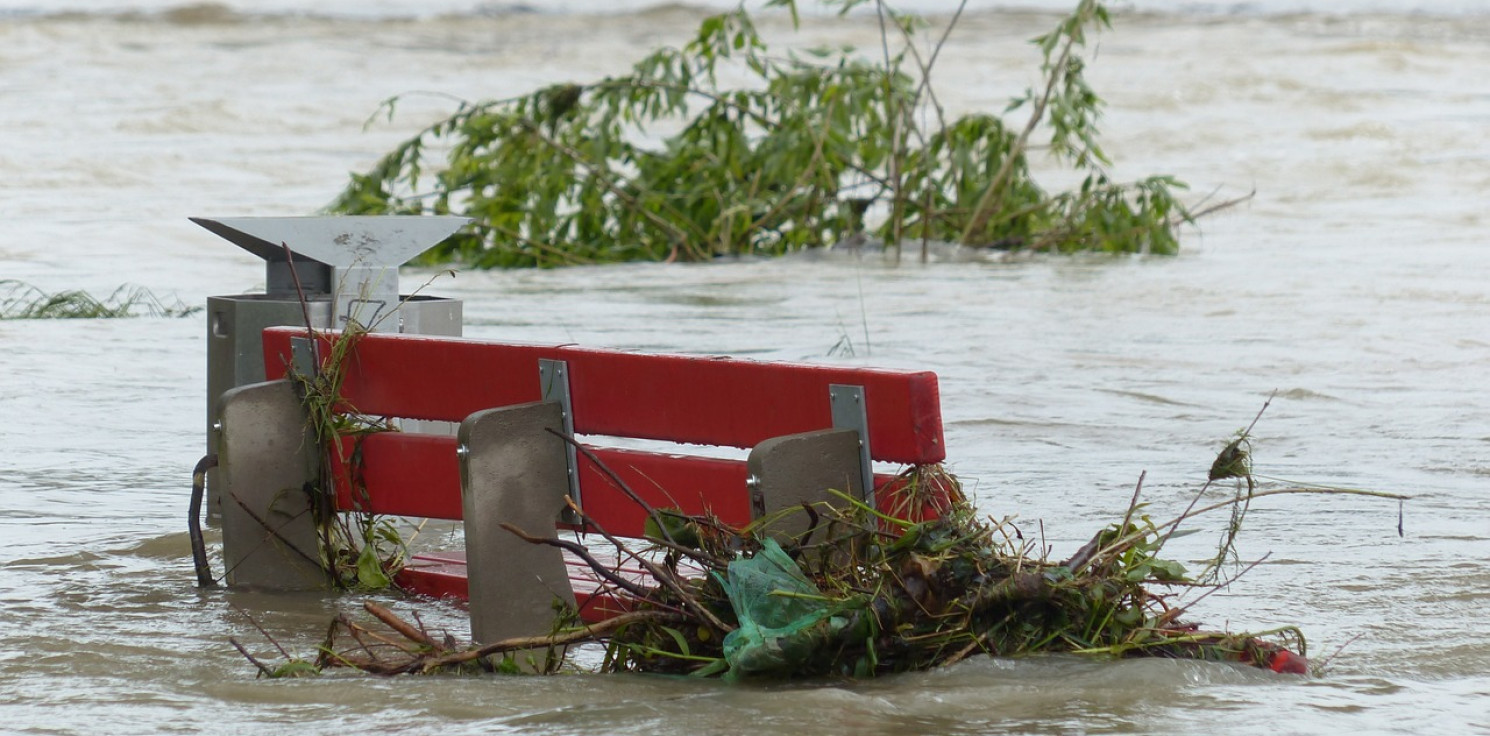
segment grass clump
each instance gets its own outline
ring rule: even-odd
[[[101,299],[83,290],[71,290],[49,293],[35,286],[19,280],[0,280],[0,320],[23,319],[63,319],[122,318],[139,316],[182,317],[197,313],[202,307],[185,305],[178,300],[167,302],[143,287],[125,285],[119,287],[108,296]]]

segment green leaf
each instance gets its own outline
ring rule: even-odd
[[[1180,562],[1159,559],[1155,559],[1150,562],[1151,575],[1154,580],[1170,582],[1182,582],[1186,580],[1186,569]]]
[[[691,656],[691,650],[685,637],[681,632],[671,627],[661,626],[658,628],[668,634],[674,641],[678,647],[677,652],[685,656]]]
[[[382,562],[378,556],[376,548],[372,545],[364,545],[358,556],[356,567],[357,571],[357,582],[360,587],[370,590],[381,590],[391,587],[392,581],[385,572]]]

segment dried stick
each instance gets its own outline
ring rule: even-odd
[[[409,640],[437,651],[441,651],[442,647],[438,644],[425,632],[420,630],[404,621],[387,609],[371,601],[364,601],[364,608],[367,612]]]
[[[235,604],[230,604],[232,608],[245,618],[249,623],[287,659],[293,659],[287,650],[255,620],[251,615]]]
[[[370,637],[376,643],[385,645],[411,656],[420,656],[421,652],[417,648],[412,648],[406,644],[395,640],[380,633],[349,621],[347,623],[348,629],[371,656],[371,650],[359,639],[363,635]]]
[[[639,598],[648,597],[649,591],[619,576],[591,555],[583,545],[565,539],[532,536],[509,522],[502,522],[498,525],[528,543],[554,546],[569,551],[582,559],[598,574],[616,586]]]
[[[1252,562],[1233,576],[1223,582],[1217,582],[1203,593],[1188,603],[1175,609],[1176,613],[1172,615],[1166,612],[1165,617],[1170,619],[1177,618],[1181,613],[1197,604],[1216,591],[1228,586],[1265,561],[1271,556],[1271,552],[1265,554],[1260,558]]]
[[[591,525],[609,542],[628,555],[647,570],[661,585],[668,588],[678,595],[684,606],[720,631],[727,633],[738,628],[724,622],[703,606],[679,584],[675,576],[671,572],[631,550],[613,535],[597,524],[570,498],[566,496],[566,503],[587,525]]]
[[[953,665],[969,656],[974,652],[984,649],[984,640],[986,637],[986,633],[975,636],[969,644],[945,660],[939,663],[938,666],[945,667]]]
[[[380,659],[362,639],[361,634],[366,631],[363,627],[358,626],[347,617],[345,613],[338,614],[338,619],[356,644],[367,654],[370,662],[380,665],[382,664]]]
[[[656,519],[656,511],[653,507],[644,500],[616,473],[587,447],[582,444],[573,436],[563,432],[549,428],[546,430],[573,447],[603,473],[612,484],[646,512],[649,517],[657,520],[660,528],[660,519]]]
[[[229,637],[228,641],[249,661],[258,669],[261,675],[273,678],[275,673],[254,657],[233,637]]]
[[[724,567],[728,562],[703,553],[702,551],[678,544],[665,524],[660,512],[643,499],[612,469],[589,448],[582,444],[573,436],[549,428],[548,431],[572,446],[606,476],[613,485],[641,508],[657,526],[664,539],[660,540],[651,540],[661,546],[716,568]],[[593,526],[619,547],[635,557],[625,546],[618,543],[595,524],[586,517],[588,524]],[[577,509],[582,517],[584,513]]]
[[[642,611],[627,613],[567,632],[544,636],[516,637],[502,640],[474,649],[423,660],[418,667],[425,673],[441,667],[468,662],[494,654],[509,651],[566,645],[578,642],[597,639],[630,624],[646,621],[680,623],[688,621],[688,616],[677,613],[658,611]]]

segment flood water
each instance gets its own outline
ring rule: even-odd
[[[1490,256],[1490,17],[1453,4],[1416,3],[1393,15],[1377,6],[1262,2],[1235,9],[1168,3],[1118,13],[1090,74],[1109,104],[1104,137],[1119,179],[1169,172],[1191,183],[1194,198],[1257,195],[1187,233],[1180,257],[978,260],[940,251],[934,259],[831,256],[692,265],[632,265],[436,277],[428,292],[465,299],[467,336],[925,369],[939,373],[951,465],[989,516],[1014,516],[1062,557],[1122,514],[1141,473],[1151,515],[1164,520],[1183,511],[1221,446],[1277,393],[1253,434],[1257,473],[1276,478],[1409,494],[1400,538],[1396,502],[1349,496],[1285,496],[1257,502],[1238,551],[1261,565],[1196,605],[1190,618],[1236,631],[1300,625],[1316,661],[1338,652],[1320,677],[1296,678],[1202,662],[974,659],[943,671],[873,681],[756,686],[642,677],[380,679],[348,673],[301,681],[262,681],[227,642],[234,636],[262,656],[274,651],[246,614],[288,649],[308,655],[332,614],[359,607],[355,598],[274,596],[194,588],[185,519],[191,468],[204,449],[205,318],[0,322],[0,733],[252,733],[1061,733],[1197,734],[1490,733]],[[261,263],[186,220],[187,216],[310,215],[389,146],[452,107],[448,96],[410,96],[393,122],[362,126],[384,97],[419,90],[468,99],[508,96],[549,82],[592,79],[695,27],[701,10],[616,1],[612,15],[484,11],[454,17],[241,15],[217,6],[129,14],[80,1],[65,15],[0,4],[0,277],[105,294],[128,282],[189,304],[262,286]],[[938,92],[952,110],[995,109],[1034,79],[1030,38],[1054,22],[1051,14],[973,10],[942,55]],[[801,43],[879,43],[867,19],[811,21]],[[1226,520],[1217,515],[1169,550],[1187,562],[1207,557]],[[421,615],[464,636],[460,611],[422,603]],[[406,287],[435,277],[406,269]]]

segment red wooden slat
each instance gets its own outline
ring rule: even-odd
[[[358,486],[350,482],[347,463],[340,458],[331,459],[337,486],[337,507],[342,510],[361,510],[379,514],[459,520],[462,516],[461,494],[455,437],[397,432],[385,432],[365,436],[358,451],[352,438],[343,439],[343,454],[347,461],[360,451],[362,472]],[[675,508],[692,515],[712,513],[729,525],[742,526],[751,520],[744,462],[739,461],[606,448],[588,448],[645,502],[655,508]],[[642,537],[646,512],[633,501],[593,463],[582,457],[580,478],[583,507],[587,515],[616,536]]]
[[[330,459],[337,488],[337,505],[340,510],[369,512],[380,514],[458,520],[463,516],[456,439],[448,436],[395,432],[383,432],[364,436],[360,441],[343,437],[342,456]],[[347,461],[352,460],[354,451],[361,454],[361,476],[357,485],[349,482]]]
[[[744,462],[740,461],[594,447],[591,451],[639,497],[652,507],[676,509],[691,515],[711,513],[727,524],[738,527],[749,523],[751,516],[749,497],[745,484],[748,473]],[[579,460],[582,504],[585,513],[613,535],[624,537],[642,537],[647,513],[632,500],[593,463],[582,456]]]
[[[395,581],[402,589],[411,593],[437,599],[447,598],[463,601],[469,600],[469,581],[463,552],[434,555],[414,555],[405,566],[395,576]]]
[[[832,426],[826,387],[834,382],[865,387],[872,458],[912,465],[939,462],[945,457],[936,374],[686,356],[631,353],[564,346],[518,345],[418,335],[371,334],[362,336],[344,373],[343,395],[354,409],[371,415],[459,421],[478,410],[540,400],[537,360],[544,358],[567,361],[576,432],[748,448],[768,438]],[[264,333],[265,366],[270,379],[281,377],[290,354],[289,338],[304,332],[293,328],[269,328]]]
[[[463,553],[435,553],[415,555],[406,567],[397,574],[396,581],[407,592],[432,598],[465,601],[469,600],[469,583]],[[585,568],[571,570],[570,581],[575,593],[578,614],[584,622],[594,623],[632,610],[632,601],[619,597],[610,589],[603,587],[592,572]],[[571,569],[576,566],[571,560]]]
[[[389,515],[459,520],[463,516],[455,437],[397,432],[364,435],[359,444],[352,438],[343,439],[343,458],[332,458],[338,509]],[[596,447],[589,450],[644,502],[656,509],[676,509],[690,515],[712,514],[723,523],[738,528],[751,522],[751,509],[746,485],[747,469],[743,461]],[[646,512],[591,460],[580,457],[580,484],[583,509],[595,522],[618,537],[643,537]],[[896,495],[897,487],[888,488],[876,497],[881,511],[918,519],[923,515],[907,511]],[[352,484],[347,471],[354,452],[361,455],[362,474],[357,485]],[[877,486],[892,482],[896,476],[876,475]]]

